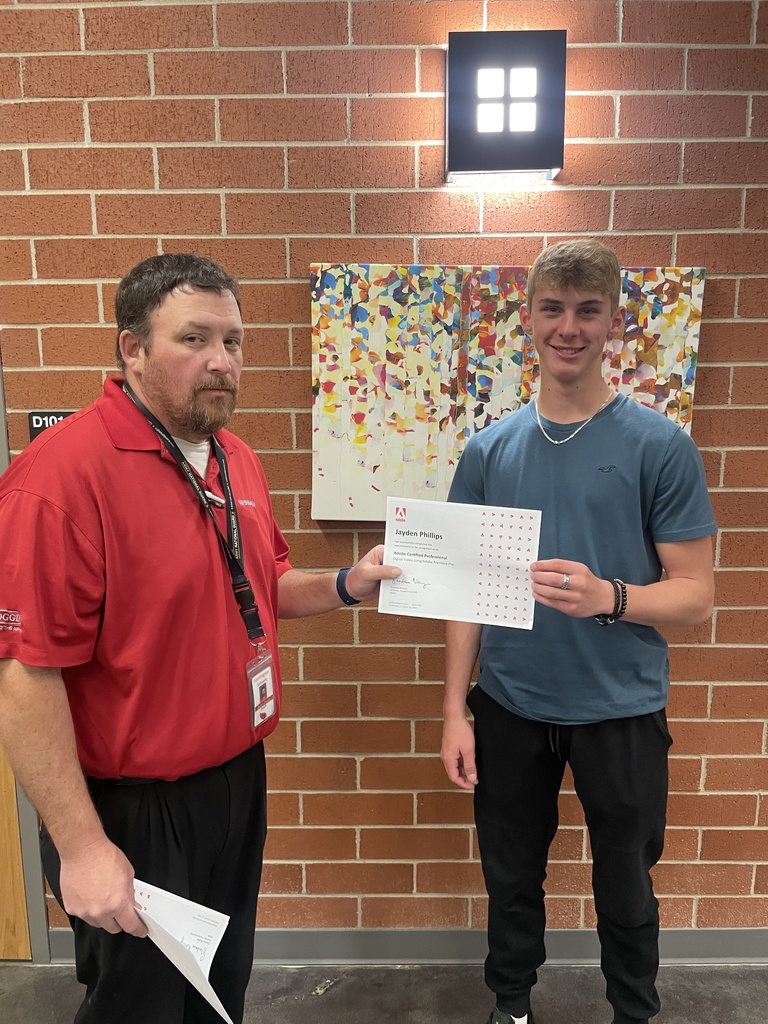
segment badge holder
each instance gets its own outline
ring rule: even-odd
[[[258,643],[256,655],[246,666],[251,712],[251,718],[252,728],[256,729],[276,713],[276,706],[274,685],[273,656],[264,643]]]

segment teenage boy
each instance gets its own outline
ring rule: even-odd
[[[545,249],[531,269],[520,323],[534,342],[540,367],[538,396],[516,413],[471,438],[458,465],[449,501],[542,509],[539,559],[532,567],[533,592],[537,605],[532,631],[464,623],[448,623],[442,761],[453,783],[473,790],[480,854],[489,900],[486,982],[497,998],[488,1024],[534,1024],[529,997],[545,955],[544,883],[549,848],[558,826],[558,796],[566,764],[570,765],[590,835],[593,884],[602,967],[615,1024],[645,1024],[661,1007],[655,985],[658,966],[658,906],[649,872],[663,851],[668,781],[667,758],[671,740],[664,715],[669,686],[667,646],[659,627],[700,623],[710,617],[713,600],[712,542],[714,523],[700,455],[688,435],[668,419],[613,391],[602,375],[606,343],[621,331],[626,310],[620,306],[621,274],[615,253],[595,240],[571,240]],[[479,654],[478,684],[467,694]],[[465,700],[474,716],[474,730],[465,716]]]

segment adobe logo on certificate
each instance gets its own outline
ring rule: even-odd
[[[491,624],[513,628],[532,629],[534,604],[529,568],[538,556],[541,511],[537,510],[387,497],[387,507],[384,562],[401,568],[401,577],[381,583],[379,612]]]

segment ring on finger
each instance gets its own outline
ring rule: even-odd
[[[563,580],[559,588],[565,590],[569,589],[570,577],[568,573],[563,573]]]

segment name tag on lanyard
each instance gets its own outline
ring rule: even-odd
[[[276,706],[274,684],[273,661],[272,653],[263,645],[259,645],[256,657],[249,661],[246,668],[248,683],[251,713],[251,724],[254,729],[259,727],[276,713]]]

